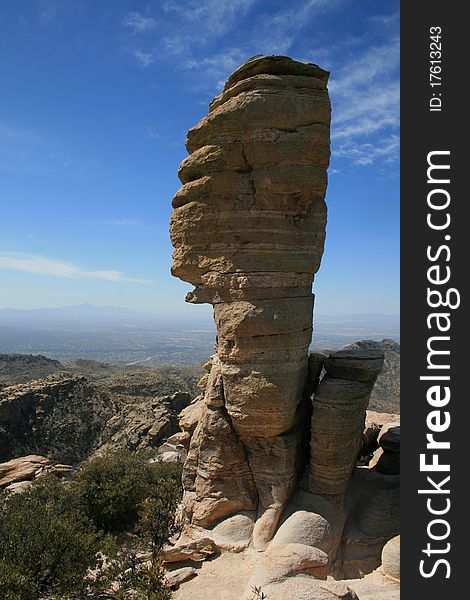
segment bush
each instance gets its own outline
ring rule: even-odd
[[[0,494],[0,599],[5,600],[36,600],[40,598],[83,598],[109,587],[112,581],[118,580],[120,590],[111,596],[107,593],[103,597],[125,598],[127,592],[132,590],[135,598],[150,600],[167,600],[172,596],[163,584],[163,570],[157,555],[175,529],[175,510],[181,496],[181,466],[148,462],[146,455],[135,455],[124,451],[105,457],[94,458],[81,467],[72,481],[63,483],[52,476],[40,478],[27,492],[14,495]],[[136,560],[135,551],[129,547],[117,553],[117,540],[114,536],[123,532],[132,532],[131,538],[137,547],[151,543],[153,558],[150,565],[142,566]],[[101,557],[104,553],[114,559],[111,568],[103,571]],[[95,570],[95,579],[88,577],[91,568]]]
[[[109,569],[106,574],[108,582],[112,581],[114,585],[114,592],[110,594],[113,599],[120,600],[131,598],[135,600],[170,600],[172,596],[171,591],[164,585],[164,571],[161,562],[158,558],[154,558],[149,564],[145,563],[140,563],[132,551],[124,550]]]
[[[50,596],[63,596],[73,591],[76,597],[85,592],[87,586],[86,575],[89,569],[99,566],[98,552],[104,548],[104,537],[96,532],[92,522],[77,507],[77,503],[72,501],[67,490],[54,477],[48,477],[24,493],[8,496],[0,494],[0,597],[10,600],[34,600],[46,594]]]
[[[84,464],[77,473],[76,480],[78,488],[77,493],[83,505],[83,509],[98,529],[106,532],[119,533],[127,530],[139,521],[146,509],[146,501],[155,500],[166,504],[174,511],[181,495],[181,466],[146,462],[143,456],[125,451],[121,451],[104,457],[96,457]]]

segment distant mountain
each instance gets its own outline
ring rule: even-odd
[[[14,309],[8,308],[0,310],[0,323],[5,324],[25,324],[34,322],[55,321],[59,322],[64,321],[113,321],[121,319],[142,320],[154,320],[159,317],[155,315],[122,307],[110,306],[99,306],[86,303],[67,307],[26,309]]]
[[[212,325],[209,313],[196,313],[190,316],[171,316],[136,310],[128,308],[109,305],[99,306],[87,303],[70,306],[53,308],[19,309],[10,308],[0,309],[0,325],[19,326],[37,324],[83,323],[102,324],[111,323],[115,324],[132,323],[143,323],[167,325],[173,326],[177,323],[198,325],[202,323]],[[399,329],[399,317],[395,315],[387,315],[368,313],[362,314],[336,315],[314,315],[315,327],[323,330],[329,328],[333,331],[343,328],[349,328],[369,330]]]

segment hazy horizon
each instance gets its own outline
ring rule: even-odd
[[[128,311],[132,313],[144,315],[164,317],[169,316],[181,316],[177,314],[171,315],[160,312],[148,310],[140,310],[126,306],[107,304],[102,305],[85,302],[77,304],[52,306],[37,306],[29,308],[19,308],[12,306],[0,306],[0,311],[17,311],[21,312],[57,310],[86,308],[99,309],[111,309],[117,311]],[[320,317],[324,318],[328,317],[347,317],[370,316],[393,317],[399,318],[399,313],[364,312],[352,313],[318,313],[314,310],[314,317]],[[212,307],[208,305],[208,309],[212,315]]]
[[[199,364],[213,353],[216,333],[211,311],[203,313],[192,312],[183,316],[175,315],[171,317],[119,307],[84,304],[75,306],[30,310],[0,309],[0,354],[39,354],[65,362],[80,358],[88,358],[114,364],[144,364],[151,366],[166,364]],[[395,315],[359,314],[349,315],[314,315],[314,328],[311,349],[334,349],[362,339],[380,340],[386,337],[400,341],[399,317]]]

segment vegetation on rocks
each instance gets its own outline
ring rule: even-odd
[[[164,584],[162,566],[157,555],[175,529],[175,510],[181,494],[179,466],[174,464],[150,463],[147,455],[135,455],[124,451],[107,456],[94,458],[80,468],[72,480],[64,483],[51,476],[42,477],[26,492],[19,494],[0,494],[0,598],[7,600],[20,600],[98,598],[126,598],[132,591],[133,597],[151,600],[166,600],[170,595]],[[138,554],[142,548],[150,548],[146,562],[139,561]]]

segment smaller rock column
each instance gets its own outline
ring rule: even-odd
[[[310,492],[324,496],[342,496],[345,492],[360,450],[365,423],[366,412],[371,392],[384,361],[383,353],[369,350],[343,350],[331,354],[324,364],[326,374],[321,381],[314,397],[311,427],[310,463],[308,478],[308,488]]]

